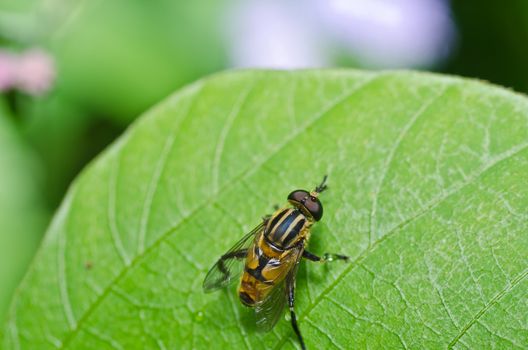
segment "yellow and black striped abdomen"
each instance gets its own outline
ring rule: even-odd
[[[264,235],[269,242],[277,247],[284,249],[287,249],[296,244],[304,227],[309,224],[309,223],[305,215],[297,209],[293,208],[286,208],[278,211],[272,216],[265,228]]]
[[[291,269],[296,264],[298,255],[303,250],[298,248],[286,250],[275,247],[269,244],[263,234],[260,234],[252,245],[248,250],[244,270],[238,292],[241,302],[247,306],[251,307],[265,299],[274,287],[284,279]]]

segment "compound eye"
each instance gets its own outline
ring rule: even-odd
[[[318,198],[316,198],[312,196],[311,196],[305,201],[304,205],[306,208],[311,214],[314,219],[314,220],[318,221],[322,218],[323,212],[323,208],[321,203]]]
[[[307,191],[303,190],[295,190],[288,195],[288,201],[293,201],[298,203],[302,203],[305,199],[307,197],[309,197],[309,193]]]

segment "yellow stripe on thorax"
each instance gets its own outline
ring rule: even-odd
[[[305,217],[302,215],[298,215],[295,219],[288,227],[285,231],[283,235],[280,237],[279,241],[282,245],[284,242],[284,240],[290,233],[301,220],[305,220]]]

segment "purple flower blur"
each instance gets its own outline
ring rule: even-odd
[[[232,65],[236,67],[254,67],[277,68],[281,69],[314,67],[329,65],[326,55],[320,46],[321,42],[318,38],[318,29],[310,24],[309,16],[299,2],[288,2],[277,0],[249,0],[237,3],[236,7],[230,10],[224,25],[227,29],[227,40],[230,47]]]
[[[432,66],[446,58],[452,47],[455,33],[454,24],[450,16],[449,3],[445,0],[317,0],[317,8],[323,19],[325,25],[331,32],[351,53],[363,66],[381,68],[425,67]]]
[[[336,60],[335,52],[345,53],[353,58],[361,67],[380,68],[393,68],[432,67],[446,59],[452,48],[455,36],[455,27],[451,19],[448,0],[293,0],[288,2],[273,0],[248,0],[237,2],[234,8],[230,10],[227,23],[229,30],[227,39],[231,48],[231,58],[233,66],[245,66],[283,68],[297,68],[332,65]]]

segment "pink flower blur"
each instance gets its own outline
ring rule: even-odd
[[[15,54],[5,51],[0,51],[0,91],[6,91],[12,89],[17,89],[32,95],[41,95],[50,89],[56,75],[54,62],[50,55],[43,51],[38,49],[32,49],[20,54]]]
[[[55,78],[55,69],[53,60],[48,54],[41,50],[33,49],[25,53],[19,58],[17,66],[17,80],[16,84],[19,89],[33,95],[39,95],[49,90]]]

